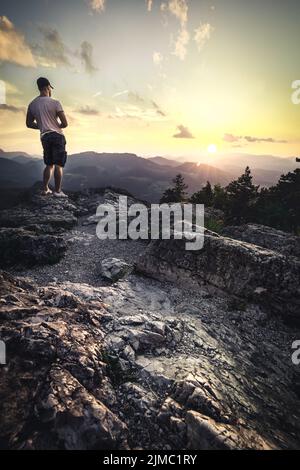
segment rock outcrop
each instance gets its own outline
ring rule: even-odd
[[[22,265],[29,266],[48,264],[53,264],[59,261],[63,256],[67,248],[63,235],[65,231],[70,229],[76,225],[77,219],[78,208],[68,200],[42,196],[39,192],[34,191],[30,191],[24,194],[22,204],[8,210],[4,210],[0,211],[0,266],[4,267],[9,266],[18,266]]]
[[[261,248],[256,245],[231,239],[206,232],[204,246],[200,251],[189,251],[185,249],[186,239],[178,240],[162,240],[152,241],[148,247],[146,256],[141,256],[137,263],[137,269],[141,272],[152,277],[187,284],[195,281],[201,285],[208,284],[250,301],[257,301],[269,308],[275,313],[280,313],[299,321],[300,303],[300,261],[296,259],[290,259],[278,252]]]
[[[206,230],[203,250],[190,252],[185,250],[185,240],[157,240],[150,243],[126,240],[98,240],[90,216],[102,202],[116,206],[119,195],[110,190],[71,194],[68,201],[42,198],[33,192],[22,205],[1,213],[0,245],[5,248],[0,262],[9,272],[0,271],[0,340],[6,344],[6,364],[0,365],[0,448],[9,449],[281,449],[299,449],[300,421],[300,368],[291,362],[292,343],[300,333],[295,321],[299,314],[299,260],[275,250],[221,236]],[[100,271],[101,264],[111,282],[104,281]]]
[[[267,226],[255,224],[247,224],[239,226],[228,226],[222,229],[222,234],[227,237],[257,245],[261,247],[281,253],[289,257],[295,257],[300,258],[300,236],[294,236],[290,234]]]
[[[106,365],[103,361],[103,333],[101,329],[102,316],[105,312],[101,302],[84,303],[73,295],[54,288],[38,288],[34,284],[14,278],[2,272],[0,280],[1,298],[0,316],[1,320],[0,333],[1,338],[6,344],[8,363],[0,371],[1,441],[2,447],[34,449],[59,448],[74,449],[111,448],[126,448],[126,425],[104,405],[105,395],[109,395],[111,386],[106,371]]]
[[[2,267],[24,265],[29,267],[34,265],[55,264],[62,258],[67,248],[66,244],[63,237],[54,235],[39,233],[39,231],[33,228],[29,229],[19,228],[2,228],[0,230],[0,264]]]

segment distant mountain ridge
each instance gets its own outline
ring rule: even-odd
[[[220,157],[212,157],[213,164],[175,161],[160,156],[149,158],[144,158],[132,153],[109,153],[83,152],[70,155],[65,170],[64,189],[75,191],[90,187],[94,188],[108,186],[126,189],[136,197],[153,202],[158,202],[164,190],[169,187],[173,178],[179,173],[183,175],[191,193],[199,190],[208,180],[213,184],[225,185],[241,174],[246,166],[250,164],[256,184],[268,186],[276,183],[281,174],[294,169],[298,165],[290,159],[268,156],[252,156],[254,166],[249,163],[250,156],[240,155],[232,155],[225,164]],[[0,150],[0,188],[21,188],[28,187],[41,178],[42,172],[44,166],[42,158],[36,158],[24,152],[7,152]],[[255,166],[261,163],[261,167]]]

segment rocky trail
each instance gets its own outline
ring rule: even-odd
[[[116,205],[118,194],[108,190],[104,192],[75,194],[67,201],[44,200],[34,193],[19,207],[0,213],[0,245],[6,254],[2,256],[0,323],[0,337],[7,344],[7,364],[0,369],[0,448],[121,449],[271,449],[300,448],[300,368],[291,362],[292,342],[300,337],[299,325],[295,320],[299,297],[299,260],[289,261],[285,255],[248,242],[207,234],[209,245],[204,251],[217,266],[214,271],[195,263],[195,255],[182,254],[176,242],[158,241],[150,243],[128,240],[99,240],[96,235],[95,210],[99,202]],[[259,266],[279,267],[282,279],[274,282],[273,296],[278,306],[273,309],[269,290],[269,278]],[[234,249],[244,270],[232,275],[237,268],[228,257],[226,275],[217,257],[232,256]],[[293,291],[288,315],[283,315],[279,307]],[[103,263],[119,275],[111,280],[104,276]]]

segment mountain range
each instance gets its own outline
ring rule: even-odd
[[[294,170],[297,165],[294,158],[282,158],[269,155],[255,155],[237,154],[222,156],[213,156],[211,160],[214,164],[209,164],[199,161],[199,163],[178,160],[157,156],[150,158],[145,158],[129,153],[106,153],[84,152],[76,154],[69,155],[65,171],[64,188],[70,191],[77,191],[82,189],[109,186],[126,189],[135,196],[150,202],[158,202],[164,190],[169,187],[173,178],[179,173],[183,175],[191,193],[199,190],[208,181],[214,184],[226,185],[241,174],[247,165],[250,165],[254,178],[255,183],[265,187],[276,183],[281,174]],[[0,189],[25,188],[40,180],[44,165],[42,159],[23,152],[6,152],[0,149]]]

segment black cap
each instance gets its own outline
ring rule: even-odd
[[[37,79],[37,85],[39,89],[40,90],[41,90],[45,87],[50,86],[53,90],[53,86],[50,83],[48,79],[43,77],[41,77]]]

